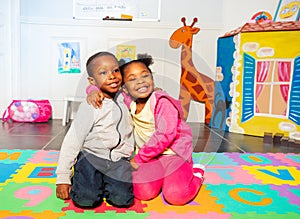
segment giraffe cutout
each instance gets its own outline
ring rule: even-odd
[[[180,89],[180,93],[179,98],[181,101],[184,113],[184,117],[186,120],[188,115],[191,100],[197,101],[205,104],[205,123],[209,124],[212,114],[214,98],[214,80],[199,71],[198,72],[193,63],[192,56],[192,45],[193,35],[199,32],[200,28],[192,26],[198,21],[195,17],[191,26],[187,26],[185,22],[186,20],[184,17],[180,20],[183,22],[184,26],[176,30],[171,36],[169,40],[169,44],[171,48],[178,49],[181,45],[181,66]]]

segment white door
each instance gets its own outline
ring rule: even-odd
[[[16,83],[13,81],[16,77],[17,71],[15,70],[20,68],[13,65],[19,63],[19,55],[18,42],[16,43],[19,39],[19,37],[15,36],[19,34],[18,27],[19,25],[17,16],[19,16],[19,0],[0,0],[0,114],[1,116],[7,106],[11,101],[13,97],[16,93],[13,89]],[[17,63],[14,63],[15,60]]]

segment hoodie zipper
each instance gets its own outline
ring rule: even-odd
[[[121,122],[121,120],[123,117],[123,113],[121,108],[117,102],[117,100],[116,102],[118,96],[113,100],[115,104],[116,104],[119,109],[121,114],[120,117],[120,118],[117,124],[116,128],[117,134],[118,132],[119,138],[118,143],[112,148],[110,150],[109,156],[110,160],[112,160],[111,153],[112,155],[112,150],[113,150],[117,147],[118,147],[121,142],[121,134],[119,130],[119,126]]]

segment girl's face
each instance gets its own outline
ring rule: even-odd
[[[148,98],[150,96],[154,89],[154,83],[152,74],[144,64],[140,62],[134,62],[125,67],[123,81],[124,79],[124,87],[127,91],[132,97],[134,99]]]
[[[93,66],[92,67],[93,77],[89,77],[89,79],[90,83],[99,87],[103,93],[105,97],[110,98],[114,97],[115,93],[117,93],[122,83],[122,76],[120,72],[118,63],[112,56],[106,55],[104,56],[100,56],[95,58],[92,62]]]

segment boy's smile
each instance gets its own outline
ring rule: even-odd
[[[109,83],[108,82],[108,86],[110,86],[112,88],[119,88],[121,83],[121,81],[120,80],[116,80],[116,81]]]

